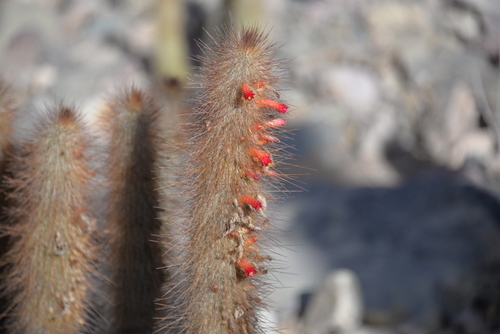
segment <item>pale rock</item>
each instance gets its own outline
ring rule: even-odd
[[[494,140],[490,132],[478,130],[470,133],[465,134],[457,144],[452,147],[451,153],[449,159],[449,163],[451,167],[458,168],[464,165],[467,160],[472,158],[482,161],[489,161],[491,157],[495,154],[495,147]]]
[[[357,277],[355,273],[346,269],[340,269],[333,272],[326,278],[321,286],[312,298],[307,307],[304,320],[305,328],[307,334],[324,334],[333,331],[340,333],[346,333],[356,329],[361,325],[363,314],[363,300],[360,285]]]
[[[453,88],[447,105],[444,111],[443,118],[443,127],[444,135],[452,142],[457,142],[463,134],[474,130],[477,128],[479,117],[476,106],[475,99],[467,85],[459,82]]]
[[[478,38],[481,34],[481,23],[478,16],[474,12],[463,9],[465,8],[455,7],[451,7],[448,13],[447,12],[447,17],[451,25],[455,32],[460,38],[468,40],[475,38]]]
[[[53,86],[57,79],[58,73],[57,68],[49,64],[46,64],[41,66],[35,71],[33,81],[33,86],[39,89],[44,89]]]
[[[366,114],[375,111],[373,110],[380,98],[380,92],[375,78],[372,73],[365,69],[351,66],[335,66],[328,69],[319,74],[320,90],[325,96],[331,96],[336,102],[344,105],[353,112],[356,120],[367,116]]]
[[[464,83],[460,82],[455,84],[451,91],[447,104],[442,110],[442,112],[436,112],[429,118],[425,130],[428,149],[436,160],[453,168],[460,168],[468,158],[478,158],[487,159],[492,156],[494,149],[494,140],[490,132],[485,131],[479,128],[479,114],[474,97],[470,89]]]
[[[391,1],[372,3],[373,7],[367,13],[367,20],[373,35],[374,41],[382,47],[388,47],[391,49],[399,47],[401,43],[410,44],[416,44],[415,39],[408,39],[408,37],[417,37],[421,42],[425,40],[427,36],[431,36],[435,33],[432,29],[432,24],[423,4],[419,2],[410,3]]]

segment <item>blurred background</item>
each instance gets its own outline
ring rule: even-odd
[[[151,90],[165,103],[166,128],[178,122],[177,111],[187,107],[185,103],[193,92],[193,68],[200,50],[194,40],[204,40],[224,23],[257,24],[270,31],[271,40],[280,45],[277,57],[288,59],[284,99],[291,102],[288,129],[294,129],[290,158],[280,168],[294,178],[272,208],[277,226],[283,230],[275,268],[269,272],[275,277],[276,291],[268,297],[271,308],[261,316],[288,334],[353,334],[500,333],[500,67],[500,2],[496,0],[144,0],[3,0],[0,4],[0,75],[18,91],[26,114],[58,98],[77,104],[91,119],[109,96],[132,84]]]

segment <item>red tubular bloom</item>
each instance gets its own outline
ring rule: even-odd
[[[252,148],[248,151],[250,157],[258,159],[262,165],[263,166],[267,166],[271,164],[272,164],[272,159],[270,154],[264,151],[258,149]]]
[[[243,95],[243,98],[246,100],[251,100],[254,98],[255,94],[251,89],[249,85],[245,83],[244,83],[240,86],[240,90]]]
[[[258,145],[264,145],[270,142],[274,142],[275,143],[279,142],[279,139],[273,136],[265,134],[259,134],[256,139]]]
[[[252,130],[255,131],[265,130],[266,129],[276,127],[283,126],[287,124],[287,121],[283,119],[272,119],[261,124],[257,123],[252,126]]]
[[[262,124],[266,127],[264,128],[269,128],[283,126],[287,124],[287,121],[284,119],[274,119],[265,122]]]
[[[253,131],[258,131],[263,130],[265,129],[263,125],[258,123],[257,123],[255,124],[251,127],[252,132]]]
[[[257,242],[258,238],[256,236],[252,236],[250,237],[245,241],[245,245],[247,245],[247,246],[252,244],[256,242]]]
[[[238,202],[241,206],[245,205],[249,205],[255,210],[261,210],[263,207],[262,203],[260,201],[253,197],[249,195],[241,195],[238,200]]]
[[[254,171],[249,169],[245,169],[244,172],[247,175],[251,177],[256,180],[260,180],[260,176]]]
[[[270,99],[259,99],[258,101],[257,99],[257,104],[261,107],[268,107],[274,109],[280,113],[286,113],[288,109],[288,106],[286,105]]]
[[[257,270],[250,264],[246,261],[247,260],[241,259],[237,264],[244,272],[247,277],[253,277],[257,274]]]

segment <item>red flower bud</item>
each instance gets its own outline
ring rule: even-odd
[[[270,154],[264,151],[258,149],[252,148],[248,151],[250,157],[259,160],[262,165],[263,166],[267,166],[271,164],[272,164],[272,159]]]
[[[253,131],[257,131],[264,130],[270,128],[282,126],[286,125],[287,121],[283,119],[273,119],[260,124],[258,123],[253,125],[252,128]]]
[[[244,272],[247,277],[253,277],[257,274],[257,270],[250,264],[246,261],[247,260],[241,259],[237,264]]]
[[[272,119],[274,120],[270,120],[263,123],[266,128],[276,127],[281,126],[283,126],[287,124],[287,121],[283,119]]]
[[[262,203],[260,201],[253,197],[249,195],[241,195],[238,200],[239,205],[243,206],[244,205],[249,205],[255,210],[261,210],[263,207]]]
[[[279,142],[279,139],[276,137],[269,135],[260,133],[257,137],[256,135],[256,140],[258,145],[264,145],[270,142],[275,142],[275,143]]]
[[[249,85],[245,83],[244,83],[240,86],[240,90],[243,95],[243,98],[246,100],[251,100],[254,98],[255,94],[251,89]]]
[[[270,99],[259,99],[261,100],[257,100],[257,104],[261,107],[268,107],[274,109],[280,113],[286,113],[288,109],[288,106],[286,105]]]
[[[245,242],[245,246],[246,244],[247,246],[252,244],[256,242],[257,242],[258,239],[257,236],[253,236],[249,237]]]
[[[251,177],[256,180],[260,180],[260,176],[254,171],[249,169],[246,169],[242,172],[247,175]]]

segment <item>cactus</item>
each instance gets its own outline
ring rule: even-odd
[[[162,250],[159,242],[154,241],[159,237],[161,224],[159,220],[158,197],[155,184],[158,177],[158,171],[156,164],[160,150],[158,133],[156,122],[158,110],[143,92],[133,88],[114,100],[101,116],[101,122],[106,132],[110,135],[109,160],[109,197],[107,208],[109,213],[108,224],[110,239],[110,252],[113,310],[112,332],[121,333],[151,333],[153,328],[154,302],[159,296],[162,279],[162,271],[156,269],[162,266]]]
[[[182,236],[176,248],[180,250],[176,268],[176,277],[183,277],[183,281],[176,283],[181,290],[171,294],[179,296],[173,306],[180,309],[182,319],[171,325],[176,333],[238,334],[263,333],[258,321],[257,311],[263,307],[263,293],[266,289],[264,276],[266,263],[271,259],[259,249],[269,233],[269,222],[264,213],[268,196],[264,184],[278,175],[272,168],[276,159],[276,133],[286,122],[276,116],[286,112],[288,107],[280,101],[275,86],[281,78],[281,64],[273,59],[274,47],[268,43],[267,37],[255,28],[240,29],[231,29],[222,33],[211,48],[206,46],[204,64],[200,76],[200,85],[193,116],[194,122],[188,129],[190,136],[183,150],[188,155],[182,165],[181,179],[186,197],[182,210],[186,215],[180,226]]]
[[[60,104],[39,115],[38,125],[31,138],[19,144],[21,148],[9,166],[12,176],[9,180],[10,198],[15,205],[8,210],[8,225],[3,226],[3,233],[10,238],[9,250],[2,260],[6,267],[2,283],[2,290],[13,310],[8,321],[9,333],[77,333],[87,325],[86,321],[91,309],[88,297],[92,281],[93,266],[98,256],[92,235],[96,227],[90,207],[91,183],[93,172],[91,168],[93,145],[92,138],[81,118],[72,108]]]

